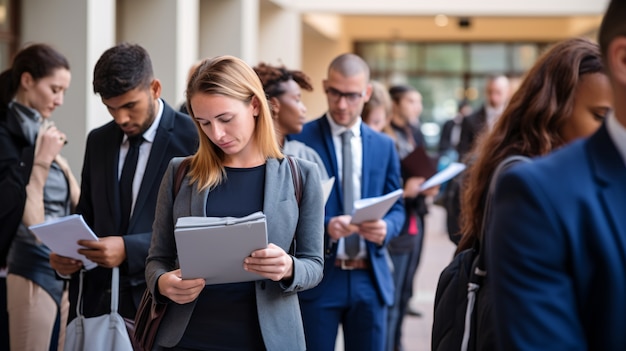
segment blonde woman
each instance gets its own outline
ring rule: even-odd
[[[324,211],[320,180],[316,165],[300,159],[303,195],[299,204],[296,199],[290,168],[278,145],[267,101],[259,78],[246,63],[235,57],[223,56],[203,61],[188,83],[187,102],[200,137],[200,148],[192,157],[188,173],[175,199],[172,194],[175,172],[182,159],[174,159],[164,177],[159,194],[151,244],[146,267],[146,280],[157,301],[169,304],[155,341],[158,350],[214,350],[219,349],[242,350],[305,350],[305,343],[297,292],[315,286],[322,279],[323,261],[323,221]],[[243,268],[260,276],[258,281],[205,286],[204,279],[181,279],[174,237],[174,222],[181,216],[241,217],[262,210],[267,219],[268,246],[241,260]],[[297,243],[293,254],[286,253],[294,239]]]

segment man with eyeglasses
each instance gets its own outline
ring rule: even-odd
[[[328,113],[305,125],[302,133],[292,136],[314,149],[320,155],[330,176],[334,176],[336,181],[325,208],[325,257],[324,278],[317,287],[299,294],[308,350],[334,350],[338,327],[342,324],[346,351],[357,350],[379,351],[384,349],[387,318],[387,307],[393,303],[394,289],[386,248],[387,242],[399,234],[405,218],[402,200],[397,201],[382,219],[351,225],[351,214],[354,200],[383,195],[401,188],[399,159],[392,140],[388,136],[375,132],[362,122],[360,115],[364,104],[370,98],[369,67],[361,58],[353,54],[344,54],[335,58],[329,66],[327,78],[323,82],[328,104]]]

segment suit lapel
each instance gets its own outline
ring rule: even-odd
[[[120,148],[123,138],[123,134],[122,130],[115,126],[114,131],[115,136],[112,138],[113,146],[105,148],[105,151],[103,167],[103,174],[109,174],[104,178],[108,180],[105,183],[105,196],[107,197],[106,201],[109,206],[110,212],[115,221],[115,228],[119,228],[121,221],[119,186],[118,176],[119,172],[119,158]]]
[[[626,254],[626,169],[624,162],[609,135],[605,123],[588,141],[587,149],[592,171],[599,186],[599,197],[609,220],[617,243],[621,245],[621,252]],[[626,261],[626,257],[622,258]]]
[[[169,162],[170,153],[167,152],[170,141],[170,130],[172,129],[174,120],[174,111],[163,101],[163,114],[160,121],[150,153],[139,191],[136,200],[133,213],[129,223],[129,232],[131,232],[140,211],[138,210],[144,207],[152,189],[158,189],[159,186],[154,187],[154,183],[161,180],[159,171],[163,162]]]
[[[338,174],[338,170],[337,159],[335,152],[331,128],[326,116],[322,116],[319,120],[319,125],[320,131],[319,135],[323,135],[324,137],[323,141],[327,158],[330,161],[328,167],[330,165],[329,174]],[[335,185],[338,183],[336,181]]]
[[[208,197],[209,193],[209,189],[206,189],[201,192],[196,191],[196,184],[192,185],[193,189],[191,190],[190,211],[189,216],[203,217],[207,217],[206,208],[206,201]],[[186,181],[182,185],[189,185]]]
[[[364,123],[361,123],[361,131],[362,153],[363,157],[362,158],[361,188],[361,198],[365,198],[370,197],[369,191],[370,187],[368,186],[369,182],[370,171],[370,164],[372,160],[372,157],[366,157],[363,155],[372,155],[371,145],[370,138],[372,137],[371,132],[365,125]]]
[[[339,199],[343,198],[340,176],[338,170],[337,158],[336,156],[332,133],[329,122],[328,121],[326,115],[317,120],[319,121],[318,127],[320,128],[319,135],[322,135],[323,137],[324,150],[326,154],[326,159],[329,160],[329,164],[326,165],[328,172],[328,174],[332,174],[336,175],[336,180],[333,185],[335,191],[338,195]]]
[[[480,111],[479,117],[480,124],[478,130],[482,129],[482,127],[486,125],[487,119],[486,105],[483,105]]]
[[[282,183],[276,180],[282,179],[282,174],[279,174],[279,161],[276,159],[268,159],[266,163],[264,191],[263,210],[265,215],[276,213],[280,213],[279,204],[281,198],[279,195],[281,192],[280,186]],[[284,232],[280,230],[282,228],[274,228],[272,225],[277,222],[271,221],[267,221],[268,226],[267,231],[269,242],[273,242],[280,246],[280,242],[275,235]],[[285,158],[281,162],[287,162]]]

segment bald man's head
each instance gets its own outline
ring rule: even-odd
[[[370,73],[369,67],[365,61],[360,57],[354,54],[348,53],[337,56],[330,64],[328,69],[329,75],[331,71],[333,71],[338,73],[345,77],[353,77],[360,74],[364,73],[366,81],[369,81]]]
[[[509,81],[507,77],[503,75],[497,75],[499,76],[490,77],[487,82],[486,87],[486,99],[487,104],[493,108],[497,109],[501,109],[506,103],[509,97],[509,92],[510,86]]]

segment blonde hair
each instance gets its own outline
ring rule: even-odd
[[[388,91],[384,84],[380,83],[382,82],[372,80],[370,83],[372,87],[372,93],[369,100],[364,104],[362,114],[362,118],[367,122],[371,111],[380,106],[384,108],[386,119],[388,122],[392,111],[392,101]]]
[[[212,143],[202,130],[196,118],[190,102],[192,97],[197,94],[219,95],[238,100],[248,105],[255,99],[259,105],[258,114],[255,118],[255,126],[253,134],[253,139],[264,159],[284,157],[277,143],[269,106],[261,83],[257,75],[252,68],[241,59],[231,56],[219,56],[214,58],[205,59],[193,73],[188,82],[186,93],[186,101],[189,112],[197,128],[199,139],[199,147],[197,152],[192,156],[189,174],[192,184],[197,182],[198,191],[214,187],[221,183],[225,176],[224,162],[225,154],[219,147]]]

